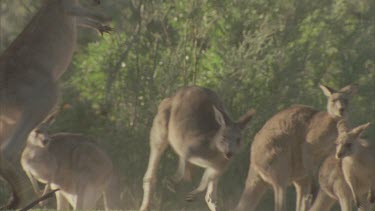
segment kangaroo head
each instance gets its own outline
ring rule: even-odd
[[[365,131],[365,129],[369,127],[370,123],[367,123],[359,126],[351,130],[349,130],[346,124],[346,120],[340,120],[337,124],[338,132],[338,136],[336,142],[337,147],[336,148],[336,158],[340,159],[353,154],[356,150],[359,143],[359,139],[361,134]]]
[[[30,144],[34,146],[42,147],[46,147],[48,144],[50,139],[46,131],[45,131],[41,128],[37,127],[39,128],[34,129],[29,135],[27,140],[28,144]]]
[[[37,127],[32,131],[31,132],[28,137],[27,142],[32,145],[41,147],[45,147],[48,145],[50,138],[48,134],[48,129],[50,126],[55,120],[56,114],[57,116],[58,111],[55,111],[47,118]]]
[[[327,108],[328,113],[332,116],[336,118],[339,117],[346,117],[348,111],[349,101],[350,97],[354,95],[357,89],[357,87],[353,85],[349,85],[343,88],[338,91],[334,90],[334,89],[324,85],[320,85],[320,87],[328,99]]]
[[[223,153],[225,158],[229,160],[232,156],[238,152],[241,147],[242,143],[242,131],[255,113],[253,109],[250,110],[245,114],[236,122],[232,122],[226,113],[213,106],[216,121],[220,127],[215,136],[215,140],[214,141],[218,150]]]

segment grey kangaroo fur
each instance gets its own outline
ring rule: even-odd
[[[121,208],[119,204],[120,199],[120,195],[111,194],[112,188],[110,185],[115,182],[116,178],[111,160],[105,152],[97,146],[97,145],[92,139],[79,134],[63,133],[54,134],[50,136],[38,128],[30,133],[26,146],[21,157],[21,165],[28,176],[37,195],[42,196],[52,189],[60,189],[56,194],[57,210],[64,210],[69,209],[69,203],[75,209],[82,210],[95,209],[97,200],[103,195],[105,202],[105,210],[117,210]],[[43,192],[39,189],[38,181],[46,185]],[[115,198],[118,198],[117,202]]]
[[[296,210],[303,211],[308,209],[311,198],[313,179],[318,172],[319,167],[322,161],[333,151],[335,146],[334,142],[337,136],[337,130],[336,126],[338,119],[347,118],[348,103],[350,96],[354,94],[356,87],[349,85],[337,91],[327,86],[320,85],[320,87],[328,99],[327,107],[327,111],[320,111],[308,106],[300,105],[296,105],[279,112],[267,121],[261,130],[257,133],[251,146],[250,165],[245,188],[236,209],[240,211],[256,210],[258,204],[264,194],[269,186],[273,188],[275,199],[275,211],[286,211],[286,191],[288,186],[292,184],[295,186],[297,195],[296,206]]]
[[[101,22],[109,20],[106,16],[80,6],[78,0],[47,0],[22,32],[0,56],[0,131],[1,157],[0,171],[7,180],[13,192],[13,198],[6,208],[13,208],[27,204],[32,193],[25,182],[26,178],[19,163],[20,154],[31,131],[46,118],[57,102],[58,96],[57,80],[64,72],[70,63],[76,44],[78,25],[95,28],[101,32],[107,32],[112,29]],[[97,4],[101,2],[98,0],[90,0]]]
[[[170,145],[179,157],[179,165],[176,173],[173,177],[171,183],[176,183],[189,176],[189,165],[193,164],[205,169],[202,179],[198,187],[187,195],[187,200],[193,200],[196,194],[203,192],[207,189],[205,200],[210,210],[217,210],[216,192],[218,179],[225,170],[230,162],[232,156],[237,153],[241,145],[241,132],[254,114],[254,110],[250,110],[245,114],[236,122],[232,121],[225,110],[222,102],[216,93],[206,88],[191,86],[179,90],[175,95],[165,99],[160,103],[157,114],[154,119],[150,134],[150,156],[148,166],[143,181],[143,189],[144,191],[142,204],[140,210],[148,210],[150,201],[156,180],[157,167],[161,157],[168,145]]]
[[[337,125],[339,133],[336,143],[337,144],[336,151],[324,161],[319,173],[319,182],[321,188],[315,201],[310,211],[329,210],[337,199],[339,201],[342,211],[351,211],[353,202],[360,211],[370,210],[371,204],[375,202],[375,169],[374,165],[375,161],[375,148],[366,140],[360,138],[360,136],[370,124],[369,123],[358,126],[352,130],[348,128],[346,121],[340,120]]]

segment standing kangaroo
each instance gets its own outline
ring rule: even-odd
[[[368,126],[369,128],[370,123],[365,124],[357,127],[351,130],[347,129],[345,122],[340,122],[339,127],[339,135],[337,141],[336,156],[338,159],[342,159],[342,169],[345,180],[348,184],[352,193],[355,205],[359,207],[368,205],[368,203],[363,203],[363,200],[359,200],[365,196],[368,196],[367,200],[371,203],[375,202],[375,150],[371,147],[365,142],[359,138],[361,134]]]
[[[370,204],[375,202],[375,197],[374,193],[375,189],[375,169],[374,165],[375,161],[375,152],[373,147],[370,147],[368,141],[359,138],[360,134],[369,126],[369,123],[357,127],[351,130],[348,129],[345,121],[341,120],[337,125],[339,133],[336,143],[336,155],[333,154],[324,161],[319,173],[319,181],[321,188],[315,201],[310,211],[329,210],[336,200],[339,200],[342,211],[348,211],[352,210],[352,205],[353,199],[359,210],[369,210]]]
[[[319,179],[320,189],[316,198],[312,206],[308,211],[329,211],[337,200],[339,201],[340,205],[342,211],[350,211],[352,208],[352,198],[349,186],[346,182],[341,168],[341,160],[337,159],[333,153],[324,161],[319,171]]]
[[[179,157],[179,165],[176,173],[173,178],[173,182],[179,182],[190,173],[188,168],[189,162],[205,169],[203,176],[199,185],[196,189],[189,193],[187,200],[192,200],[197,194],[207,190],[205,198],[207,204],[210,210],[217,210],[216,191],[219,176],[224,172],[228,165],[232,156],[239,150],[241,143],[241,132],[254,114],[254,110],[249,111],[236,122],[231,120],[225,110],[222,102],[214,92],[208,89],[195,86],[180,89],[174,96],[164,99],[159,105],[157,114],[154,119],[150,134],[150,154],[148,166],[143,181],[143,188],[144,192],[142,204],[140,210],[148,210],[151,196],[156,180],[156,175],[158,164],[162,155],[169,143]]]
[[[311,107],[300,105],[293,106],[278,113],[268,120],[263,127],[256,135],[251,147],[250,164],[248,175],[245,188],[236,210],[256,210],[257,205],[267,189],[268,185],[271,185],[274,191],[275,199],[275,211],[286,211],[286,191],[288,186],[293,183],[296,189],[297,196],[296,205],[296,210],[302,211],[307,209],[309,198],[311,198],[311,186],[313,182],[313,176],[317,174],[320,163],[333,151],[335,146],[334,142],[337,136],[337,130],[336,125],[338,120],[347,117],[347,112],[349,97],[353,94],[355,90],[354,86],[347,86],[338,91],[326,86],[320,85],[320,87],[328,98],[327,112],[323,111],[319,111]]]
[[[67,68],[71,60],[76,45],[77,33],[77,25],[95,28],[101,32],[108,32],[110,27],[102,25],[101,21],[108,21],[107,17],[80,6],[77,0],[47,0],[22,32],[0,57],[0,119],[1,171],[9,181],[11,187],[14,192],[14,199],[8,208],[14,207],[17,202],[24,205],[27,201],[28,189],[24,183],[25,178],[18,161],[22,149],[29,134],[49,113],[56,104],[58,96],[57,80]],[[90,0],[99,4],[100,0]]]
[[[21,157],[21,163],[32,184],[35,191],[38,195],[46,194],[51,189],[61,189],[56,193],[57,207],[58,210],[65,210],[69,208],[70,203],[74,209],[82,210],[95,209],[97,200],[103,195],[105,200],[105,209],[110,210],[119,209],[119,204],[112,204],[115,200],[106,196],[119,197],[119,195],[111,194],[112,188],[109,184],[115,182],[116,175],[114,174],[112,162],[105,152],[98,147],[91,139],[79,134],[60,133],[50,136],[38,129],[31,131],[24,150]],[[46,184],[43,193],[39,189],[37,181]]]

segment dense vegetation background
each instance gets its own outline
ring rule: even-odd
[[[352,83],[359,84],[359,92],[351,102],[351,119],[354,125],[375,120],[375,0],[328,0],[324,1],[294,0],[180,0],[176,1],[148,0],[103,0],[100,9],[112,16],[113,33],[99,37],[96,32],[85,29],[80,31],[79,45],[70,68],[60,81],[62,91],[61,102],[63,109],[53,127],[53,131],[77,132],[96,137],[101,145],[112,157],[122,181],[122,196],[125,202],[124,208],[135,209],[140,205],[142,193],[142,179],[148,159],[148,133],[159,101],[173,93],[178,87],[190,85],[206,86],[216,91],[224,101],[234,119],[251,107],[257,110],[256,118],[252,120],[244,137],[245,147],[222,178],[219,187],[220,204],[227,210],[235,205],[243,189],[248,167],[249,148],[253,137],[267,119],[280,110],[294,104],[306,104],[324,110],[326,99],[317,84],[321,83],[337,88]],[[200,178],[200,170],[196,171],[195,180],[190,184],[183,184],[177,194],[169,192],[162,183],[163,178],[172,175],[176,168],[176,157],[170,149],[161,162],[159,169],[159,181],[152,207],[162,210],[207,210],[203,197],[192,203],[184,202],[184,194],[197,185]],[[31,18],[43,1],[33,0],[0,0],[0,52],[7,47]],[[262,204],[262,210],[270,210],[273,206],[271,191]],[[375,142],[375,127],[371,126],[365,136]],[[294,191],[292,188],[288,200],[290,210],[294,207]],[[3,187],[1,201],[6,200]]]

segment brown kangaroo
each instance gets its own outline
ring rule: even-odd
[[[352,198],[349,186],[346,182],[341,168],[341,160],[337,159],[333,153],[324,161],[320,169],[319,174],[319,179],[320,189],[316,198],[312,206],[308,211],[323,211],[321,210],[329,211],[336,201],[338,200],[342,211],[348,211],[352,210]]]
[[[302,211],[308,209],[308,202],[311,197],[313,178],[317,173],[321,162],[333,151],[335,146],[334,142],[337,136],[337,130],[336,125],[338,120],[347,117],[348,100],[355,90],[355,86],[347,86],[338,91],[326,86],[320,85],[320,87],[328,98],[327,112],[323,111],[319,111],[311,107],[300,105],[293,106],[278,113],[266,122],[262,129],[257,133],[251,146],[250,165],[247,179],[245,189],[236,210],[255,210],[260,200],[267,189],[268,185],[271,185],[274,191],[275,199],[275,211],[286,211],[286,191],[288,186],[293,183],[296,189],[297,196],[296,205],[296,210]]]
[[[347,128],[347,124],[344,120],[340,120],[337,125],[339,133],[338,137],[336,141],[337,146],[335,155],[333,154],[324,161],[319,173],[319,181],[321,188],[317,197],[310,211],[329,210],[336,200],[340,201],[341,210],[346,211],[352,210],[352,204],[353,200],[359,210],[370,210],[370,204],[375,202],[375,197],[374,193],[375,187],[375,169],[374,165],[375,159],[375,149],[365,140],[359,137],[362,132],[369,126],[369,123],[357,127],[351,130]]]
[[[97,200],[103,195],[105,202],[105,209],[108,210],[120,209],[119,204],[112,204],[115,200],[107,197],[111,192],[110,183],[115,182],[116,175],[114,174],[112,162],[106,153],[97,146],[93,140],[80,134],[62,133],[58,133],[50,136],[38,129],[31,132],[24,150],[21,157],[21,163],[33,186],[35,192],[40,196],[45,194],[51,189],[61,189],[56,193],[57,207],[58,210],[64,210],[69,209],[69,204],[75,209],[82,210],[95,209]],[[39,188],[38,181],[42,183],[46,184],[43,193]],[[110,197],[120,197],[111,193]]]
[[[356,206],[359,207],[363,206],[364,207],[368,206],[368,203],[363,203],[363,200],[361,200],[364,196],[368,196],[367,200],[371,203],[375,203],[375,169],[374,165],[375,161],[375,149],[362,139],[360,139],[360,135],[364,132],[364,130],[370,126],[370,123],[364,124],[350,130],[346,127],[346,122],[340,121],[338,126],[339,128],[339,135],[336,142],[337,143],[336,152],[336,158],[342,159],[342,169],[345,180],[349,186]]]
[[[58,96],[57,80],[67,68],[71,60],[76,45],[77,31],[77,25],[93,27],[102,32],[106,32],[111,29],[100,22],[109,20],[107,17],[80,6],[78,0],[47,0],[22,32],[0,57],[0,120],[1,170],[9,180],[10,185],[14,193],[14,199],[8,208],[14,208],[17,201],[22,205],[26,204],[30,193],[24,181],[27,181],[18,161],[22,149],[30,132],[45,118],[56,104]],[[100,0],[90,0],[96,3]]]
[[[148,166],[144,178],[143,188],[144,192],[142,204],[140,210],[147,210],[156,180],[157,167],[161,157],[168,145],[170,145],[179,157],[179,165],[176,173],[173,177],[173,182],[179,182],[185,177],[190,174],[188,166],[190,163],[206,169],[199,185],[196,189],[189,193],[187,200],[192,200],[197,194],[207,190],[205,198],[207,204],[210,210],[217,210],[216,191],[219,176],[224,172],[230,162],[232,156],[239,150],[241,143],[241,132],[254,114],[254,110],[250,110],[245,114],[236,122],[232,121],[225,110],[222,102],[219,98],[216,93],[206,88],[191,86],[179,90],[174,96],[164,99],[159,105],[157,113],[154,119],[150,134],[150,156]]]

